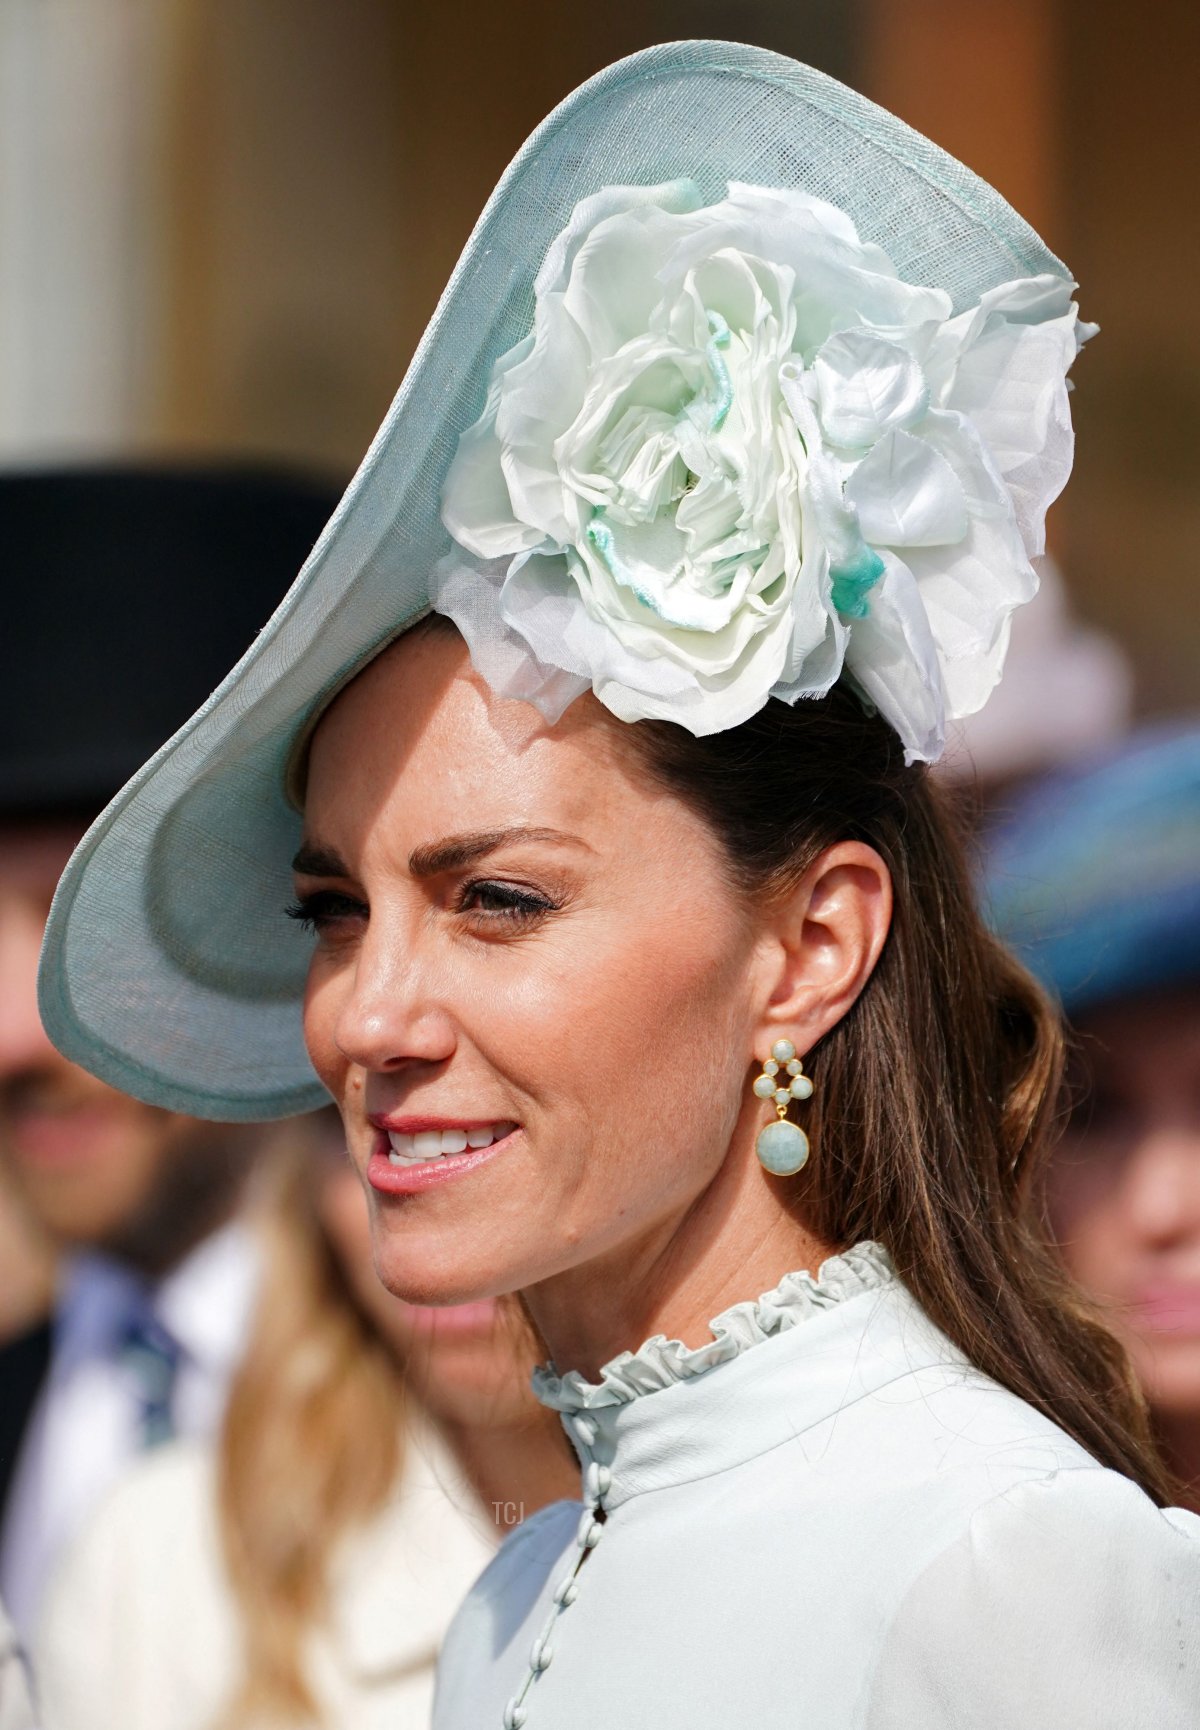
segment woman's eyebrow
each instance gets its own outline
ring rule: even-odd
[[[552,828],[517,826],[509,828],[462,834],[418,847],[411,852],[408,863],[413,876],[422,878],[460,869],[508,844],[520,842],[543,842],[564,843],[591,850],[581,838]]]
[[[334,850],[304,842],[293,858],[292,868],[295,873],[303,876],[336,878],[350,876],[349,871],[343,860]]]

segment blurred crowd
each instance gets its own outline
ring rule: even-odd
[[[394,1300],[373,1276],[365,1199],[344,1158],[333,1113],[263,1127],[192,1121],[113,1092],[62,1059],[41,1031],[36,995],[38,944],[57,878],[84,828],[222,676],[289,583],[335,502],[324,488],[282,473],[180,469],[49,472],[0,477],[0,559],[23,574],[23,599],[10,616],[0,715],[0,1595],[30,1659],[43,1730],[255,1730],[259,1726],[416,1730],[427,1723],[438,1640],[466,1587],[508,1532],[546,1502],[577,1495],[576,1467],[556,1420],[525,1391],[539,1349],[519,1308],[490,1303],[436,1312]],[[1135,695],[1119,649],[1076,623],[1051,566],[1040,598],[1021,621],[1002,695],[957,741],[943,774],[975,833],[981,891],[993,922],[1060,1002],[1071,1029],[1067,1106],[1049,1177],[1046,1223],[1082,1293],[1125,1341],[1185,1503],[1200,1510],[1200,718],[1150,729],[1132,726]]]
[[[0,1596],[30,1659],[43,1730],[244,1730],[267,1724],[416,1730],[429,1722],[434,1656],[451,1613],[504,1534],[544,1502],[576,1493],[577,1469],[556,1417],[535,1404],[526,1382],[538,1352],[520,1312],[492,1303],[429,1311],[394,1300],[374,1278],[365,1197],[344,1156],[333,1111],[264,1127],[193,1121],[115,1092],[63,1060],[42,1032],[35,989],[39,946],[56,881],[83,829],[226,672],[274,606],[326,521],[337,495],[294,476],[240,470],[76,471],[0,477],[0,561],[28,584],[8,637],[0,713]]]

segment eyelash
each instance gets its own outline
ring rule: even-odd
[[[349,896],[333,891],[317,891],[299,898],[284,908],[285,916],[295,921],[306,931],[317,932],[337,918],[361,914],[366,911],[362,903]]]
[[[476,913],[489,920],[505,920],[517,925],[528,925],[557,909],[557,904],[544,895],[495,880],[479,879],[463,884],[454,903],[454,911],[466,914]],[[299,899],[284,909],[286,916],[300,924],[303,929],[318,933],[326,926],[339,918],[361,916],[367,911],[362,903],[350,896],[334,891],[317,891]],[[493,906],[470,906],[472,896],[492,900]]]
[[[491,918],[502,918],[518,923],[530,923],[556,910],[556,904],[544,895],[508,883],[482,879],[463,884],[456,901],[456,911],[466,913],[477,912]],[[489,897],[496,904],[490,908],[469,906],[468,901],[471,896]]]

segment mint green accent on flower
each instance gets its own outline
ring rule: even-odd
[[[616,549],[615,538],[610,525],[603,520],[602,507],[597,507],[585,532],[588,540],[600,557],[615,581],[630,589],[639,601],[657,614],[660,610],[649,593],[637,584],[620,559]]]
[[[884,574],[886,568],[883,559],[868,546],[852,565],[833,567],[831,572],[833,579],[831,597],[834,607],[843,618],[865,619],[869,612],[867,594]]]
[[[551,667],[592,686],[619,719],[670,718],[704,736],[738,724],[763,705],[763,687],[789,703],[853,678],[900,733],[908,759],[932,761],[943,749],[946,708],[973,714],[995,682],[1008,613],[1035,587],[1028,554],[1039,545],[1041,512],[1064,476],[1071,446],[1063,376],[1077,345],[1068,278],[1002,280],[959,308],[943,286],[908,281],[848,215],[806,189],[733,182],[711,206],[670,186],[604,186],[574,207],[534,280],[534,333],[496,358],[482,418],[465,432],[444,483],[441,516],[457,547],[431,601],[474,628],[471,570],[495,592],[505,632],[471,647],[482,677],[544,693],[546,714],[563,712]],[[551,591],[570,608],[568,633],[561,607],[538,605]],[[524,643],[529,673],[512,665]]]
[[[618,581],[628,586],[628,577],[616,553],[615,540],[610,526],[602,518],[601,511],[598,507],[585,532],[587,539],[597,552],[612,576]]]
[[[720,352],[730,345],[730,331],[727,323],[720,313],[708,310],[707,315],[709,326],[713,334],[706,347],[706,357],[716,384],[717,398],[710,424],[710,430],[715,433],[721,429],[733,403],[733,388],[728,369]]]

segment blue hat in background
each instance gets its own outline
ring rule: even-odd
[[[1102,1002],[1200,978],[1200,724],[1141,730],[1114,752],[1032,784],[988,836],[982,898],[990,924],[1073,1016]]]

